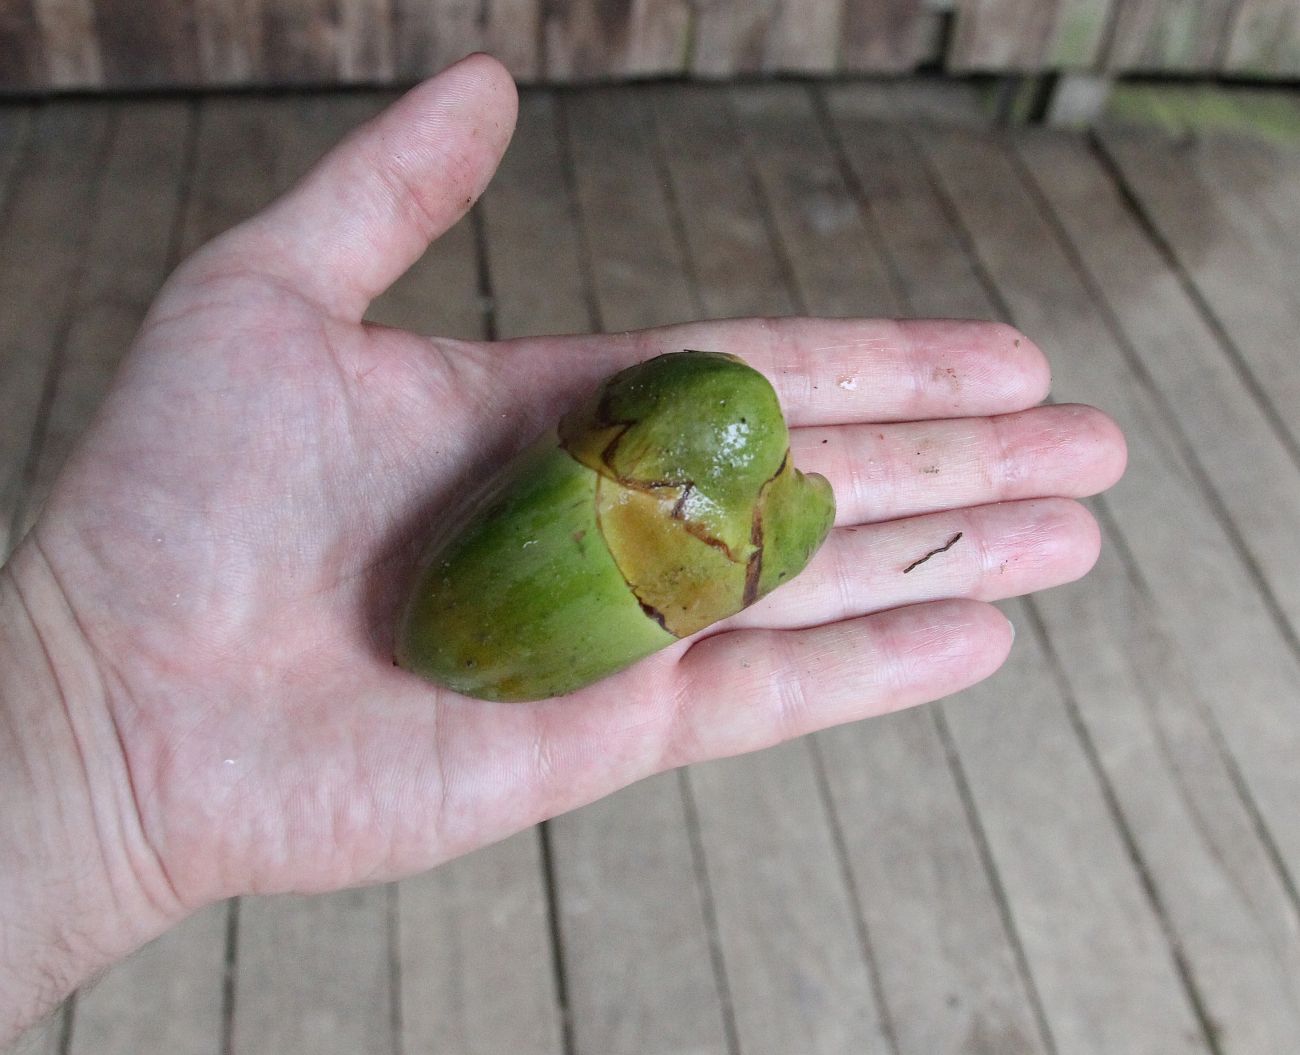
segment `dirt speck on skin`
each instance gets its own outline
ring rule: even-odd
[[[936,465],[930,465],[922,468],[920,471],[924,474],[936,475],[940,473],[940,468]]]
[[[961,381],[954,367],[949,367],[935,366],[932,371],[931,378],[934,382],[947,382],[953,391],[960,391],[961,387]]]
[[[1014,347],[1019,348],[1021,344],[1021,339],[1017,338],[1013,341]]]

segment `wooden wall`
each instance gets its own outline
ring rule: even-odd
[[[409,82],[472,50],[488,50],[502,58],[521,81],[553,83],[666,75],[711,78],[770,73],[902,73],[930,63],[959,72],[1074,70],[1129,72],[1222,72],[1255,77],[1300,77],[1300,0],[0,0],[0,90]]]

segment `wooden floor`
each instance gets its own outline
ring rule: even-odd
[[[1107,537],[1100,565],[1084,582],[1005,607],[1020,631],[1008,666],[990,682],[940,705],[822,734],[759,755],[672,772],[407,883],[323,897],[248,899],[207,910],[83,991],[28,1049],[52,1055],[398,1055],[948,1055],[1286,1055],[1300,1051],[1300,144],[1295,96],[1125,94],[1110,125],[1097,135],[993,132],[968,89],[915,83],[816,87],[787,83],[736,89],[656,86],[525,95],[516,143],[483,203],[374,308],[386,323],[463,336],[635,327],[701,316],[787,312],[1004,317],[1032,335],[1054,360],[1056,399],[1100,404],[1125,427],[1132,452],[1125,482],[1094,506]],[[0,121],[0,552],[27,525],[158,284],[180,255],[260,206],[385,97],[357,94],[8,105]]]

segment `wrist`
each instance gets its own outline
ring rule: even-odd
[[[122,742],[109,701],[104,670],[86,640],[53,571],[31,537],[0,571],[0,858],[0,1046],[59,1003],[83,981],[162,932],[184,914],[141,827]]]

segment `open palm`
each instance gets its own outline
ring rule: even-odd
[[[183,908],[235,893],[326,889],[414,873],[670,766],[759,748],[817,728],[937,698],[987,676],[1004,660],[1012,632],[988,601],[1067,581],[1085,572],[1097,555],[1097,527],[1072,497],[1104,489],[1123,471],[1124,443],[1107,418],[1086,407],[1038,407],[1049,380],[1040,352],[1000,324],[831,320],[732,320],[613,336],[548,337],[490,344],[433,339],[362,324],[366,306],[477,199],[507,144],[515,115],[514,85],[494,61],[477,55],[421,86],[339,146],[285,199],[202,250],[174,275],[154,306],[100,416],[63,474],[24,548],[52,572],[94,656],[121,753],[123,826],[138,831]],[[431,686],[392,665],[392,628],[424,536],[478,478],[517,450],[613,370],[683,347],[735,352],[772,379],[791,423],[795,463],[829,477],[839,498],[838,527],[805,575],[730,621],[570,697],[527,705],[482,703]]]

